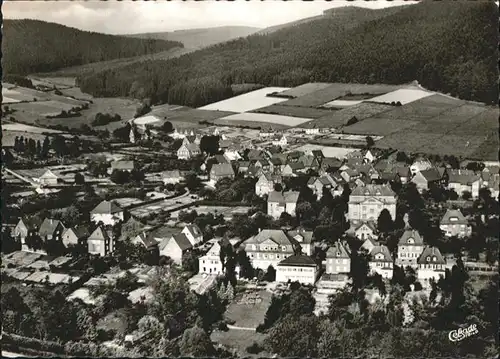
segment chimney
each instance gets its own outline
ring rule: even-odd
[[[258,232],[260,233],[262,229],[260,228],[258,228]]]

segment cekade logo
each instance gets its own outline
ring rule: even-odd
[[[449,336],[449,340],[453,342],[457,342],[462,340],[473,335],[477,334],[478,332],[476,324],[473,324],[466,328],[458,328],[460,329],[450,331]]]

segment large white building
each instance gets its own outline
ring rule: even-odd
[[[276,274],[276,282],[293,282],[297,281],[302,284],[309,285],[313,285],[315,284],[318,271],[317,265],[311,257],[303,255],[294,255],[283,260],[277,265]]]
[[[417,262],[424,249],[425,246],[422,238],[418,231],[411,229],[407,229],[403,234],[400,239],[398,243],[398,249],[396,261],[396,265],[403,267],[409,266],[413,268],[417,268],[418,266]]]
[[[287,235],[283,230],[266,229],[262,230],[256,235],[249,238],[243,242],[243,247],[251,260],[253,268],[259,268],[266,271],[270,265],[276,269],[277,265],[284,259],[294,255],[300,247],[296,240]]]
[[[396,218],[396,204],[397,200],[396,195],[392,189],[387,185],[368,184],[365,186],[359,186],[354,189],[350,195],[348,207],[348,218],[350,222],[356,224],[362,222],[377,221],[379,216],[383,209],[387,209],[393,220]]]

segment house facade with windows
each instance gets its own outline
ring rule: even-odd
[[[350,250],[347,244],[337,241],[334,245],[329,248],[326,253],[326,274],[333,274],[350,273],[350,266],[351,262],[350,255]]]
[[[456,236],[460,238],[472,235],[472,228],[469,224],[467,220],[459,209],[448,209],[444,215],[440,222],[440,228],[444,233],[445,237],[451,237]]]
[[[185,226],[181,232],[181,233],[185,235],[188,239],[192,246],[195,246],[203,242],[203,234],[199,227],[194,224],[190,224]]]
[[[159,244],[159,254],[162,256],[170,257],[176,265],[182,265],[184,256],[192,247],[191,243],[187,237],[182,233],[181,233],[163,239]]]
[[[197,156],[201,154],[201,151],[199,145],[195,143],[188,143],[190,144],[183,143],[179,149],[177,151],[177,155],[178,159],[182,159],[187,160]]]
[[[301,228],[293,231],[287,231],[287,235],[293,239],[300,249],[301,253],[306,255],[311,256],[313,252],[313,232],[305,230]]]
[[[285,283],[290,282],[298,282],[305,285],[314,285],[318,272],[317,264],[315,262],[311,257],[304,255],[293,255],[279,262],[276,268],[276,281]]]
[[[14,229],[13,233],[14,237],[18,238],[21,243],[21,250],[26,251],[30,250],[26,244],[26,238],[32,236],[38,235],[38,232],[42,223],[43,222],[36,218],[21,218]]]
[[[181,182],[184,180],[184,176],[182,176],[179,170],[174,170],[170,171],[166,171],[162,172],[162,180],[165,185],[170,184],[176,184]]]
[[[380,274],[384,278],[391,279],[393,275],[393,260],[389,250],[387,246],[383,245],[379,245],[374,247],[373,247],[370,253],[370,258],[369,265],[371,273],[375,273]]]
[[[114,241],[112,236],[101,226],[98,226],[92,233],[87,240],[88,253],[93,255],[106,256],[114,251]]]
[[[268,195],[270,192],[274,191],[275,184],[280,183],[282,183],[282,180],[280,176],[263,173],[264,174],[261,174],[258,180],[255,185],[255,194],[261,197],[265,195]]]
[[[482,187],[482,183],[483,183],[481,175],[475,173],[474,171],[461,169],[448,171],[448,189],[453,190],[460,196],[467,192],[471,193],[472,198],[477,198],[479,195],[479,191]]]
[[[65,227],[61,221],[49,218],[46,218],[42,223],[38,232],[39,235],[43,241],[54,240],[62,240],[62,235]]]
[[[327,173],[327,174],[324,175],[320,177],[312,177],[308,182],[308,186],[313,192],[316,196],[318,200],[320,200],[322,196],[325,189],[332,190],[337,187],[337,182],[333,179],[331,175]]]
[[[409,266],[416,269],[418,266],[417,262],[425,247],[423,240],[419,232],[415,230],[411,229],[407,229],[403,234],[399,240],[398,245],[397,257],[395,262],[397,266],[404,267]]]
[[[396,218],[396,195],[388,185],[367,184],[367,185],[353,189],[349,197],[348,210],[348,218],[350,222],[356,224],[360,222],[377,221],[379,216],[383,209],[387,209],[393,220]]]
[[[291,215],[291,216],[295,216],[295,211],[299,195],[299,192],[294,191],[282,192],[273,191],[269,193],[267,204],[267,214],[271,216],[276,219],[280,218],[281,214],[285,212]]]
[[[224,178],[229,178],[233,179],[235,177],[235,173],[230,163],[217,163],[219,164],[215,164],[211,167],[210,174],[210,180],[216,182]]]
[[[378,238],[376,226],[376,223],[373,221],[368,221],[366,222],[360,222],[356,224],[351,225],[350,230],[349,228],[348,233],[352,234],[357,238],[364,241],[365,240],[369,238],[376,239]]]
[[[257,235],[251,237],[244,241],[242,245],[248,255],[253,267],[266,271],[270,265],[276,269],[278,264],[284,259],[289,257],[295,255],[299,247],[293,238],[291,238],[282,230],[265,229],[260,231]]]
[[[62,242],[65,247],[74,246],[82,244],[86,241],[90,234],[86,226],[77,226],[66,229],[63,233],[62,238]]]
[[[431,278],[437,281],[441,277],[445,276],[446,265],[446,261],[442,255],[438,248],[434,247],[427,246],[422,253],[418,260],[418,264],[417,279],[424,285],[428,285]]]
[[[199,257],[199,273],[213,274],[220,275],[224,274],[223,265],[221,261],[220,256],[221,245],[217,241],[209,250],[204,256]]]

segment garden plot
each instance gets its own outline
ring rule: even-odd
[[[287,101],[287,99],[267,96],[269,94],[284,91],[290,89],[283,87],[268,87],[261,89],[214,103],[201,107],[198,109],[206,110],[210,110],[234,112],[241,113],[250,111],[282,102]]]
[[[24,281],[39,283],[62,284],[67,284],[78,281],[79,277],[73,277],[69,275],[65,274],[55,273],[51,273],[44,271],[37,271],[33,273],[28,277]]]
[[[257,109],[251,112],[259,113],[263,113],[279,115],[297,117],[307,118],[314,119],[330,114],[333,110],[320,109],[288,106],[277,104],[273,105]]]
[[[295,149],[295,150],[305,152],[311,152],[314,150],[321,150],[325,158],[336,158],[341,159],[345,158],[347,154],[358,150],[354,148],[332,147],[319,145],[310,144],[306,144]]]
[[[348,107],[341,110],[331,112],[331,114],[318,118],[308,123],[305,127],[309,128],[318,127],[334,128],[344,126],[354,117],[359,121],[360,121],[378,114],[385,113],[393,108],[392,106],[383,104],[369,103],[360,103],[360,104]]]
[[[264,322],[265,315],[271,301],[272,294],[265,290],[256,291],[254,290],[249,290],[237,294],[235,298],[226,310],[225,317],[231,321],[234,321],[233,326],[249,328],[255,328],[260,324]]]
[[[221,118],[216,123],[231,123],[235,124],[244,125],[248,122],[251,123],[262,123],[267,124],[278,125],[288,127],[293,127],[298,126],[304,123],[311,121],[311,118],[305,118],[286,116],[256,113],[240,113]]]
[[[350,106],[357,105],[363,102],[362,100],[335,100],[333,101],[332,101],[322,105],[321,107],[327,108],[344,107],[348,107]]]
[[[143,203],[143,201],[139,199],[135,198],[119,198],[113,200],[122,208],[128,207],[133,205],[137,205]]]
[[[4,257],[2,257],[2,266],[6,266],[11,263],[15,266],[18,267],[22,266],[26,266],[34,262],[43,256],[42,254],[26,252],[22,251],[19,251],[12,253]]]

